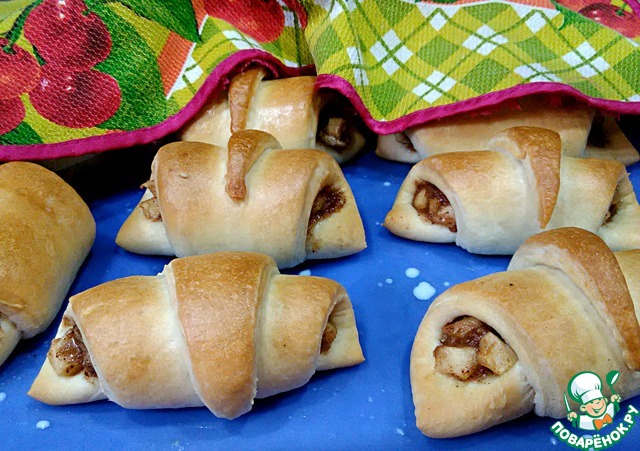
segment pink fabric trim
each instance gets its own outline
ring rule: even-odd
[[[285,66],[276,58],[269,53],[259,50],[242,50],[231,56],[218,65],[205,81],[192,100],[180,111],[159,124],[146,128],[128,132],[116,132],[94,137],[84,138],[59,143],[26,145],[0,145],[0,161],[21,160],[41,160],[84,155],[149,143],[177,131],[191,119],[205,104],[210,95],[217,89],[221,89],[228,81],[228,76],[252,63],[260,64],[267,67],[277,76],[290,76],[315,75],[315,66],[306,66],[299,68],[293,68]]]
[[[637,1],[639,0],[623,0],[624,2],[630,6],[632,10],[635,14],[637,16],[640,18],[640,2]]]
[[[317,88],[329,88],[339,92],[350,100],[367,125],[377,134],[390,134],[405,130],[406,128],[457,114],[464,113],[495,105],[506,100],[519,98],[526,95],[547,93],[564,94],[577,98],[592,106],[612,113],[629,114],[640,114],[640,102],[630,102],[612,101],[589,97],[572,87],[558,83],[548,82],[532,83],[517,86],[448,105],[439,106],[415,112],[395,120],[386,122],[375,121],[366,108],[356,90],[345,80],[340,76],[323,74],[318,76],[316,83]]]

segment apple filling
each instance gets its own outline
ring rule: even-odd
[[[617,213],[620,202],[620,195],[618,187],[616,187],[611,203],[608,210],[605,215],[602,224],[605,225],[611,222]]]
[[[161,214],[158,202],[157,200],[155,182],[152,180],[150,180],[141,185],[141,188],[147,188],[152,193],[153,197],[144,201],[139,204],[139,207],[142,208],[145,218],[152,221],[157,222],[162,220]]]
[[[507,372],[518,360],[517,356],[513,350],[493,329],[474,317],[466,316],[457,319],[443,327],[440,345],[435,348],[434,353],[436,371],[455,378],[461,381],[479,381],[486,377],[493,375],[499,376]]]
[[[339,98],[335,98],[328,101],[324,107],[320,111],[318,126],[316,137],[316,141],[331,148],[338,153],[346,149],[351,144],[354,126],[356,127],[357,114],[353,107],[343,99]]]
[[[310,233],[315,225],[337,212],[344,206],[346,199],[343,193],[338,189],[332,186],[325,186],[317,194],[312,206],[308,226],[308,233]]]
[[[446,227],[452,232],[457,232],[457,227],[453,208],[444,193],[431,183],[425,181],[421,181],[416,184],[416,190],[413,199],[412,205],[416,210],[421,218],[425,221],[436,225],[440,225]]]
[[[79,329],[71,319],[65,317],[62,324],[70,327],[68,331],[62,337],[54,339],[48,352],[47,357],[55,372],[62,377],[70,377],[83,372],[86,378],[95,378],[97,375],[93,366],[88,352]]]
[[[330,349],[332,344],[336,338],[338,333],[337,327],[329,320],[323,332],[320,351],[322,354],[326,354]]]

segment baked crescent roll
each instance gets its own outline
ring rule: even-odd
[[[88,207],[74,189],[54,173],[38,165],[25,162],[13,162],[0,165],[0,365],[4,362],[21,338],[30,338],[46,329],[56,315],[77,272],[92,246],[95,235],[95,222]]]
[[[427,436],[440,438],[467,435],[523,415],[533,410],[537,415],[558,418],[567,417],[564,394],[571,377],[582,371],[591,371],[603,377],[613,370],[621,372],[614,391],[624,399],[640,394],[640,249],[613,253],[599,237],[583,229],[564,228],[545,232],[528,239],[515,254],[507,270],[454,286],[438,297],[429,308],[417,332],[411,354],[411,383],[418,427]]]
[[[332,91],[317,92],[314,88],[316,77],[306,76],[268,80],[262,80],[268,74],[263,67],[249,69],[233,78],[228,90],[219,92],[181,132],[181,140],[203,142],[225,147],[232,133],[246,129],[257,129],[273,134],[285,149],[313,148],[325,151],[341,163],[353,157],[365,145],[365,139],[359,129],[362,125],[355,111],[348,101],[337,93]]]
[[[560,103],[551,101],[545,96],[534,95],[521,98],[503,105],[488,113],[472,113],[460,114],[422,125],[409,128],[403,132],[379,137],[376,153],[386,159],[410,163],[416,163],[429,156],[447,152],[467,151],[477,149],[484,149],[491,138],[506,129],[518,126],[538,127],[553,130],[560,134],[563,154],[579,158],[585,148],[594,116],[594,109],[567,98]]]
[[[579,227],[595,232],[614,250],[640,248],[640,208],[624,165],[614,160],[575,158],[561,155],[559,134],[550,130],[528,127],[514,127],[495,136],[487,145],[490,150],[439,154],[427,158],[414,166],[403,183],[384,224],[394,234],[414,240],[433,242],[453,242],[473,253],[486,254],[511,254],[529,237],[543,230],[569,226]]]
[[[281,275],[272,259],[262,254],[236,252],[212,254],[175,259],[157,276],[134,276],[108,282],[72,297],[46,359],[28,394],[45,403],[57,405],[108,399],[126,408],[140,409],[206,406],[218,417],[233,419],[251,410],[254,400],[297,388],[307,383],[316,370],[325,370],[355,365],[363,361],[352,305],[343,287],[332,280],[317,277]]]
[[[177,142],[161,147],[152,164],[152,175],[142,200],[123,225],[116,240],[121,247],[136,253],[185,256],[224,250],[262,252],[274,258],[280,267],[291,267],[306,259],[331,258],[353,254],[365,248],[364,228],[352,193],[338,164],[324,152],[311,149],[283,150],[271,135],[257,130],[244,130],[233,135],[229,142],[229,150],[209,144],[190,142]]]
[[[489,113],[461,114],[407,129],[403,132],[379,136],[376,151],[377,155],[387,159],[409,163],[416,163],[427,157],[442,153],[483,149],[493,136],[506,129],[517,126],[539,127],[556,131],[560,135],[563,154],[568,156],[613,159],[629,166],[640,159],[638,152],[621,131],[613,117],[596,114],[594,120],[594,110],[584,105],[566,100],[559,105],[541,96],[529,96],[518,99],[516,106],[509,104]]]

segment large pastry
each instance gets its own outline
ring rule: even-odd
[[[143,409],[206,406],[218,417],[233,419],[251,410],[254,400],[297,388],[307,383],[316,370],[326,370],[355,365],[363,361],[352,305],[343,287],[332,280],[317,277],[281,275],[272,259],[262,254],[225,252],[172,260],[158,276],[134,276],[108,282],[72,297],[41,370],[28,394],[43,402],[56,405],[88,402],[106,398],[126,408]]]
[[[0,365],[4,362],[21,338],[30,338],[46,329],[56,315],[80,267],[92,246],[95,235],[95,222],[88,207],[74,189],[52,172],[36,164],[24,162],[13,162],[0,165]]]
[[[511,254],[529,237],[543,230],[569,226],[581,227],[596,233],[614,250],[640,248],[640,207],[624,165],[614,160],[575,158],[561,155],[559,134],[550,130],[528,127],[514,127],[495,136],[486,147],[492,150],[447,153],[429,157],[414,166],[401,186],[393,207],[383,223],[394,234],[413,240],[435,242],[453,242],[473,253],[488,254]]]
[[[362,126],[356,112],[346,99],[333,91],[318,91],[314,88],[316,76],[305,76],[280,79],[262,80],[268,74],[263,67],[247,69],[232,79],[228,90],[220,91],[181,132],[181,140],[204,142],[225,147],[232,133],[247,129],[257,129],[273,134],[285,149],[313,148],[325,151],[341,163],[353,157],[365,145],[365,139],[360,130]]]
[[[136,253],[187,256],[225,250],[262,252],[273,257],[281,268],[294,266],[307,258],[335,258],[355,253],[365,248],[364,229],[352,192],[338,164],[325,153],[314,149],[283,150],[271,135],[257,130],[245,130],[232,135],[227,149],[206,143],[178,142],[161,147],[153,162],[151,178],[144,196],[118,233],[117,243],[124,248]]]
[[[566,228],[544,232],[531,238],[515,253],[507,271],[490,275],[452,287],[437,298],[429,308],[417,332],[411,355],[411,382],[417,425],[429,437],[451,437],[471,434],[534,411],[536,415],[565,419],[568,413],[565,393],[573,376],[584,371],[596,373],[603,379],[612,371],[620,372],[614,391],[624,400],[640,394],[640,249],[613,253],[599,237],[583,229]],[[573,404],[568,407],[575,411],[577,406]]]
[[[504,104],[486,112],[460,114],[409,128],[403,132],[379,136],[376,153],[383,158],[408,163],[416,163],[427,157],[442,153],[483,149],[493,136],[506,129],[518,126],[539,127],[553,130],[560,134],[563,153],[568,156],[614,159],[628,165],[638,161],[640,156],[621,130],[612,116],[594,115],[594,109],[567,98],[551,101],[545,96],[535,95],[521,98]]]

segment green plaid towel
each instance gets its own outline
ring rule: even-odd
[[[148,142],[178,130],[201,108],[212,93],[225,88],[230,77],[249,64],[263,64],[279,77],[318,73],[317,86],[335,89],[348,96],[373,131],[387,134],[418,123],[536,92],[561,92],[580,97],[594,106],[621,113],[640,114],[640,4],[633,0],[562,0],[563,5],[545,0],[490,1],[458,0],[419,1],[409,0],[224,0],[13,0],[0,2],[0,159],[39,159],[82,154]]]

